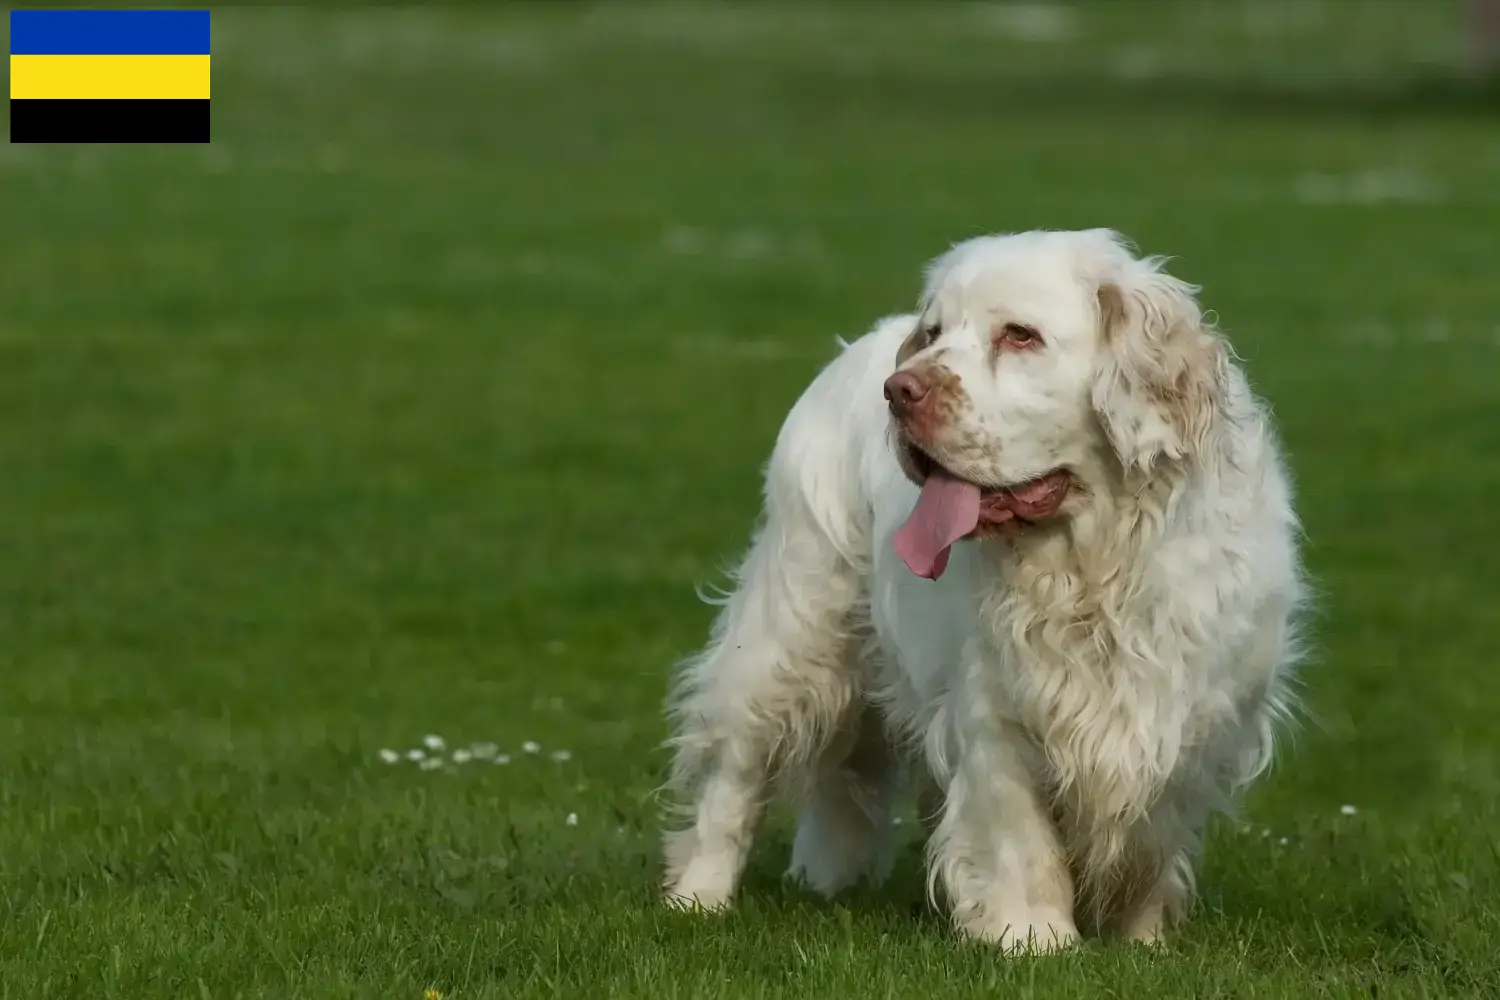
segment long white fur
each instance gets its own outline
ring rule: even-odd
[[[1202,318],[1194,288],[1164,273],[1160,258],[1138,259],[1114,232],[1092,230],[983,237],[960,244],[930,266],[919,315],[891,316],[844,350],[814,380],[786,418],[765,474],[764,516],[702,651],[679,666],[671,701],[675,785],[687,817],[665,837],[668,899],[713,910],[731,900],[765,802],[778,778],[802,800],[790,873],[826,894],[886,871],[893,806],[910,769],[927,794],[930,873],[963,933],[1010,948],[1054,949],[1091,930],[1154,941],[1189,908],[1204,825],[1270,763],[1277,724],[1287,715],[1303,588],[1291,491],[1267,410],[1253,394],[1224,337]],[[905,359],[906,368],[938,367],[959,380],[960,396],[932,451],[947,468],[980,483],[1015,483],[1065,465],[1080,483],[1052,525],[955,546],[947,572],[936,582],[915,578],[894,555],[890,538],[918,496],[897,462],[882,385],[913,330],[936,324],[943,334]],[[1025,322],[1043,333],[1041,350],[997,357],[990,332],[1005,321]]]

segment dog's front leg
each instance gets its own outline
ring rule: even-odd
[[[1052,952],[1078,940],[1073,911],[1073,882],[1058,833],[1029,764],[1033,750],[1020,733],[1007,724],[979,718],[972,701],[955,713],[955,726],[969,726],[969,731],[955,733],[957,754],[939,822],[930,845],[931,877],[947,893],[956,927],[967,936],[998,944],[1006,951]]]
[[[858,642],[850,629],[852,610],[860,594],[860,577],[806,519],[792,519],[773,509],[771,520],[758,535],[739,572],[739,585],[721,609],[708,647],[681,666],[674,689],[673,787],[689,821],[668,831],[664,841],[666,897],[672,904],[714,910],[727,906],[738,885],[774,777],[800,788],[857,697],[859,685]]]

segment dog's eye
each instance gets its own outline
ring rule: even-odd
[[[1028,349],[1040,346],[1042,342],[1039,332],[1033,327],[1018,323],[1004,323],[996,332],[995,338],[997,345],[1018,349]]]
[[[933,344],[941,334],[942,330],[940,325],[935,324],[924,331],[925,343],[929,345]]]

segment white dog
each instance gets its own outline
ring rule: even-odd
[[[1163,272],[1160,258],[1137,259],[1113,231],[1093,230],[980,237],[958,245],[931,265],[918,314],[885,319],[821,372],[787,417],[766,471],[765,516],[703,651],[681,666],[673,696],[675,787],[688,802],[688,823],[665,839],[667,898],[713,910],[731,899],[774,777],[790,778],[802,799],[790,873],[826,895],[887,869],[893,803],[910,762],[924,788],[932,889],[942,889],[960,932],[1010,948],[1061,948],[1085,930],[1153,942],[1189,908],[1204,825],[1270,762],[1274,732],[1292,704],[1288,687],[1304,590],[1292,496],[1270,420],[1222,336],[1203,318],[1193,287]]]

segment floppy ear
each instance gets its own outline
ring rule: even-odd
[[[1161,258],[1132,259],[1127,256],[1120,266],[1109,269],[1097,288],[1103,340],[1103,358],[1092,389],[1092,404],[1123,466],[1147,470],[1161,457],[1192,460],[1204,451],[1217,429],[1225,403],[1228,368],[1227,349],[1220,335],[1205,323],[1195,296],[1198,288],[1160,271]]]

